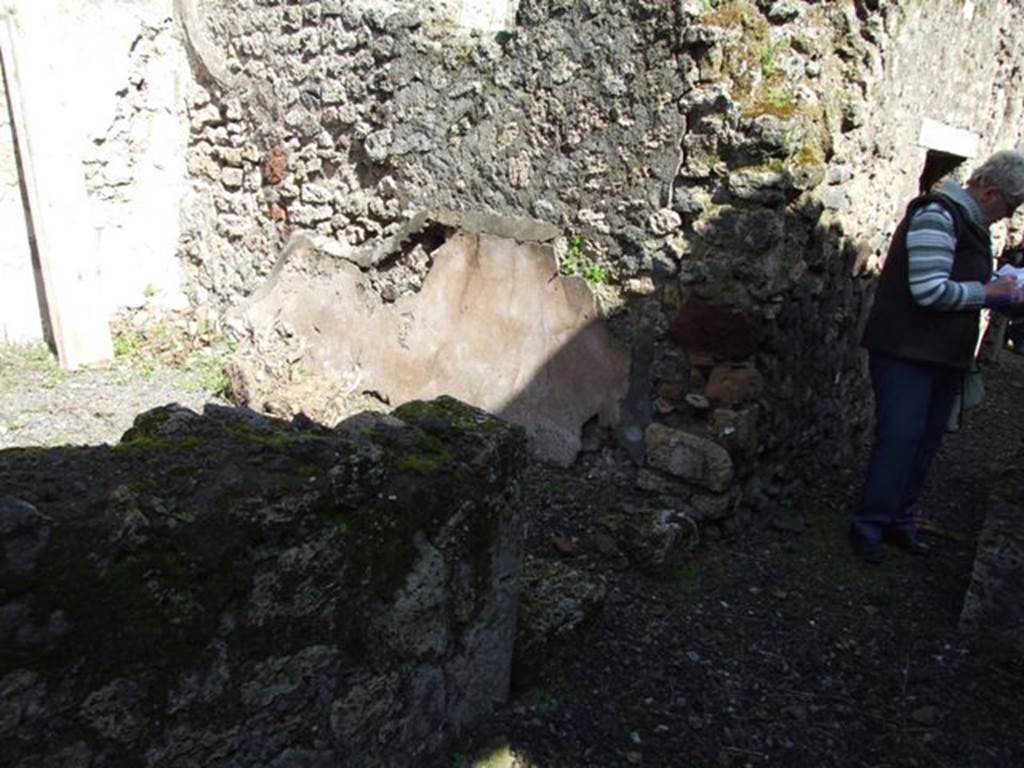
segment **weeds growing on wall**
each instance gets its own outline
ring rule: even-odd
[[[777,40],[770,42],[766,42],[761,49],[760,56],[760,64],[762,76],[767,79],[772,77],[778,70],[778,56],[782,48],[786,45],[786,41],[782,40]]]
[[[601,286],[607,281],[607,269],[596,262],[585,253],[583,240],[578,233],[572,233],[569,238],[566,250],[559,260],[559,273],[564,276],[578,276],[584,278],[591,286]]]
[[[732,96],[741,105],[743,116],[749,118],[769,114],[784,119],[794,117],[798,107],[792,84],[788,80],[783,66],[785,56],[793,42],[787,37],[772,38],[772,26],[758,8],[747,0],[729,0],[713,3],[711,7],[706,6],[702,22],[709,25],[739,31],[738,35],[724,43],[724,75],[730,79]]]

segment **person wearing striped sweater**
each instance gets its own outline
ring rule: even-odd
[[[886,541],[911,554],[927,554],[927,548],[916,536],[913,515],[932,461],[938,449],[963,375],[973,364],[983,307],[1003,307],[1024,301],[1024,289],[1013,277],[994,279],[990,225],[1009,216],[1024,200],[1024,155],[1006,149],[991,156],[971,174],[965,186],[946,180],[936,192],[913,199],[893,236],[861,342],[869,354],[869,370],[875,398],[875,436],[860,505],[854,511],[849,534],[855,553],[871,564],[883,560],[881,542]]]

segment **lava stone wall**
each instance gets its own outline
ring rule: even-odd
[[[423,209],[448,208],[539,218],[579,237],[581,255],[607,270],[596,292],[611,325],[633,350],[633,380],[620,437],[642,460],[643,432],[651,422],[708,437],[729,449],[750,502],[778,497],[807,467],[844,461],[869,408],[857,338],[870,276],[904,199],[914,193],[925,151],[914,144],[921,119],[929,116],[980,133],[984,151],[1013,145],[1019,136],[1021,12],[1013,3],[907,2],[570,0],[522,0],[514,27],[498,35],[462,32],[420,3],[329,0],[202,0],[199,30],[224,74],[191,92],[189,168],[193,180],[181,249],[194,302],[228,306],[257,287],[291,233],[304,229],[355,247],[387,236]],[[379,270],[401,268],[401,257]]]

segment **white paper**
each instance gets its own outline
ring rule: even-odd
[[[1000,277],[1012,276],[1017,280],[1018,284],[1024,284],[1024,267],[1017,267],[1007,264],[1000,267],[996,274]]]

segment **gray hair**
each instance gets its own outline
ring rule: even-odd
[[[967,183],[972,186],[992,187],[998,189],[1006,197],[1008,202],[1014,207],[1024,203],[1024,154],[1013,150],[1002,150],[993,154],[980,166],[975,169],[970,176]]]

